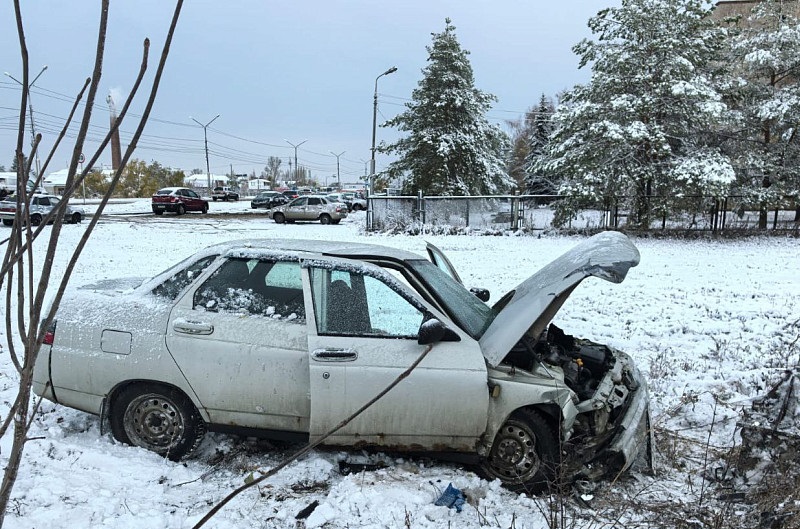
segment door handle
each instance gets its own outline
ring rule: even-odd
[[[355,350],[348,348],[325,348],[321,349],[315,349],[312,353],[312,359],[322,362],[348,362],[355,361],[359,355]]]
[[[209,323],[203,322],[178,319],[173,322],[173,328],[176,332],[195,335],[209,335],[213,333],[214,329],[213,325]]]

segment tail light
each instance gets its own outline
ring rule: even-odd
[[[44,335],[43,344],[48,345],[53,345],[54,341],[55,334],[57,321],[53,321],[53,322]]]

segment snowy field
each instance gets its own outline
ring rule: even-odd
[[[706,510],[725,512],[712,500],[720,494],[704,477],[721,464],[718,455],[737,442],[735,423],[740,411],[783,366],[798,364],[797,353],[786,346],[797,334],[800,315],[800,240],[779,238],[753,238],[733,241],[637,239],[642,261],[620,286],[590,278],[575,292],[554,321],[567,332],[613,345],[631,354],[650,380],[657,447],[655,476],[632,473],[565,502],[563,527],[611,527],[614,519],[619,527],[667,527],[659,506],[669,505],[668,512],[689,519]],[[270,468],[298,446],[279,446],[218,434],[208,435],[192,458],[176,464],[144,450],[116,443],[93,416],[45,402],[33,426],[5,525],[12,528],[84,527],[140,529],[192,527],[213,505],[252,476]],[[423,459],[385,457],[387,468],[342,476],[337,467],[345,452],[320,449],[238,497],[206,526],[217,528],[407,528],[545,528],[553,521],[552,498],[532,498],[511,493],[459,466]],[[428,239],[447,253],[467,285],[490,288],[493,302],[546,263],[579,242],[579,237],[384,236],[363,234],[364,212],[352,215],[336,226],[313,224],[277,225],[246,203],[211,203],[211,214],[153,217],[147,200],[109,205],[110,216],[100,222],[73,276],[73,286],[112,277],[153,275],[206,245],[239,237],[278,237],[366,241],[423,253]],[[461,514],[432,503],[449,482],[467,493],[468,504]],[[56,268],[62,271],[68,254],[87,226],[64,225]],[[0,357],[0,401],[12,401],[16,374],[6,354]],[[319,504],[306,520],[296,520],[296,515],[315,501]],[[743,516],[744,506],[734,507],[729,516]],[[3,456],[11,450],[8,437],[0,447]],[[216,213],[244,212],[248,215],[220,215]],[[41,255],[44,241],[36,242]]]

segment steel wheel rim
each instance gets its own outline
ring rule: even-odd
[[[185,427],[183,417],[177,405],[169,399],[160,394],[146,394],[138,397],[131,402],[125,411],[124,420],[125,431],[132,444],[141,447],[151,449],[165,449],[175,445],[183,437]]]
[[[497,476],[507,481],[522,482],[529,481],[539,471],[541,460],[536,450],[536,437],[529,429],[515,422],[509,422],[504,425],[499,433],[490,455],[490,464],[493,471]]]

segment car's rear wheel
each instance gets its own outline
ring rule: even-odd
[[[539,493],[555,480],[559,449],[557,439],[552,428],[542,416],[534,410],[522,409],[513,413],[496,434],[490,453],[480,464],[480,470],[489,479],[500,479],[507,488],[519,492]]]
[[[155,209],[154,207],[153,212],[154,214],[158,215],[162,215],[164,212],[164,210],[160,209]]]
[[[111,432],[118,441],[150,450],[170,459],[176,461],[191,452],[199,443],[205,432],[205,425],[197,410],[189,399],[178,389],[162,385],[145,383],[133,385],[123,389],[113,401],[110,412]]]
[[[281,213],[276,213],[273,215],[273,219],[276,223],[281,224],[285,222],[285,216]]]
[[[12,226],[13,224],[13,220],[7,219],[3,219],[3,224],[6,226]]]
[[[42,220],[42,219],[41,215],[37,214],[33,214],[30,218],[30,224],[33,226],[37,226],[41,224]]]
[[[184,206],[183,204],[179,204],[177,207],[176,212],[177,215],[183,215],[185,212],[186,211]]]
[[[329,214],[321,214],[319,218],[321,224],[325,225],[330,224],[332,220]]]
[[[352,208],[353,211],[358,211],[364,208],[359,204],[354,204]]]
[[[78,212],[74,212],[71,217],[71,222],[75,224],[81,223],[82,219],[82,215]]]

